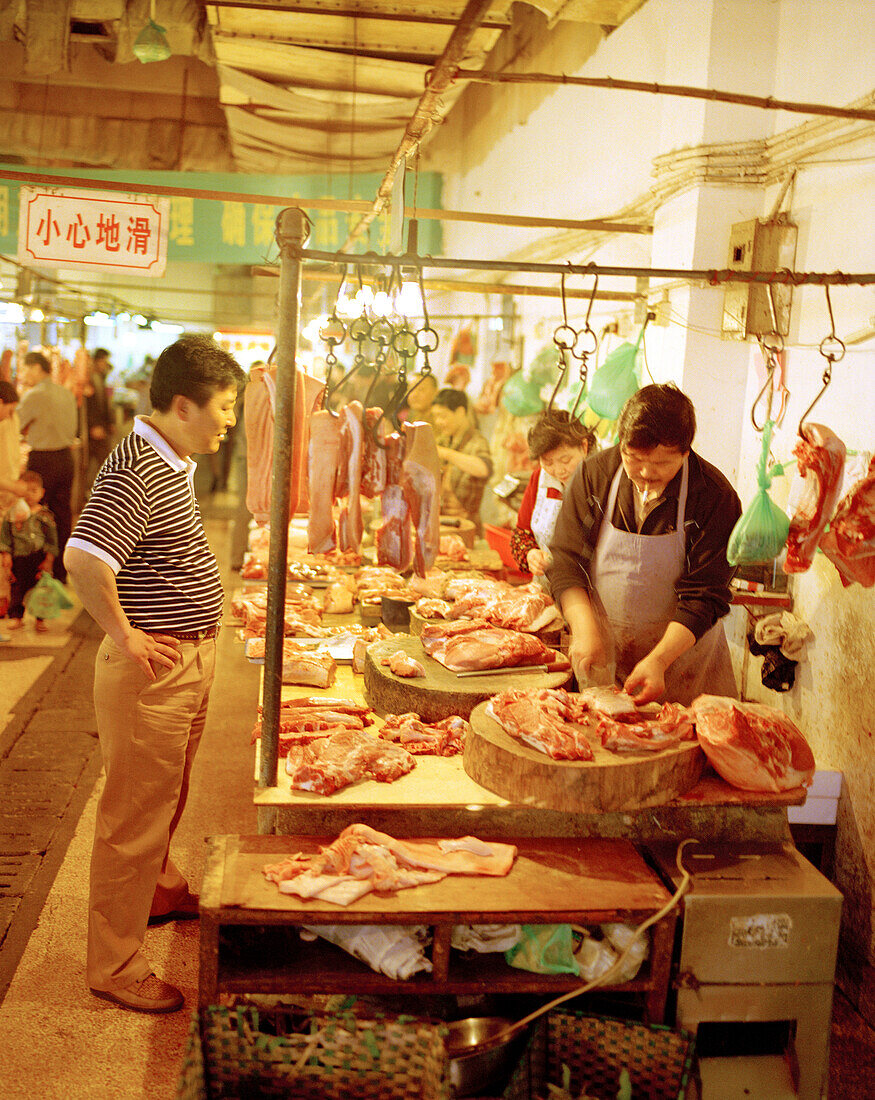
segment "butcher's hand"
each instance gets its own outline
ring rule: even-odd
[[[568,655],[574,674],[579,686],[584,686],[590,681],[589,670],[596,667],[604,667],[607,663],[607,655],[603,640],[598,632],[572,632],[568,651]]]
[[[149,680],[154,681],[157,677],[152,663],[172,668],[180,656],[177,639],[165,634],[149,634],[134,627],[120,644],[122,649],[143,671]]]
[[[632,697],[637,705],[642,705],[659,699],[665,693],[665,675],[666,667],[660,658],[650,653],[635,665],[631,672],[624,682],[624,691]]]
[[[552,564],[552,555],[538,548],[534,548],[528,551],[526,558],[529,571],[536,576],[543,575],[548,567]]]

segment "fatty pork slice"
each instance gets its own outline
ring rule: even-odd
[[[441,467],[432,427],[423,421],[403,425],[405,445],[401,479],[401,487],[409,509],[414,528],[414,570],[418,576],[425,577],[427,571],[433,567],[439,550],[440,530]]]
[[[308,461],[310,509],[308,524],[308,548],[310,553],[326,553],[334,549],[337,543],[333,511],[340,447],[340,422],[329,410],[321,410],[314,413],[310,422],[309,455]]]
[[[401,840],[380,832],[364,824],[358,823],[349,826],[341,833],[339,839],[354,837],[362,841],[380,845],[388,850],[404,865],[449,873],[497,876],[505,876],[510,872],[517,853],[517,846],[491,841],[483,841],[474,837],[455,838],[435,841]]]
[[[341,474],[345,473],[346,503],[342,506],[338,521],[338,544],[340,550],[358,553],[363,535],[363,519],[361,507],[361,486],[364,445],[364,434],[362,424],[363,408],[360,402],[352,401],[340,412],[341,424],[340,430],[342,442],[340,462]]]
[[[798,460],[797,473],[803,480],[800,497],[791,520],[787,543],[787,553],[783,571],[788,574],[804,572],[811,566],[818,543],[836,508],[842,483],[846,450],[844,443],[828,428],[821,424],[807,423],[801,426],[801,437],[794,448],[794,454]]]
[[[266,523],[270,518],[274,413],[275,397],[275,382],[267,370],[256,368],[251,373],[244,391],[244,423],[247,442],[247,478],[246,507],[258,523]]]
[[[486,711],[509,735],[554,759],[581,761],[594,760],[594,753],[584,728],[572,721],[566,693],[561,689],[522,690],[514,689],[496,695],[487,703]]]
[[[837,568],[843,585],[847,587],[856,582],[865,587],[875,587],[875,456],[870,460],[866,476],[855,484],[838,505],[829,530],[820,541],[820,547]]]
[[[598,721],[597,732],[601,739],[603,747],[612,752],[659,752],[695,738],[695,731],[691,714],[679,704],[666,703],[654,714],[633,722],[616,720],[604,715]]]
[[[415,765],[415,758],[400,746],[377,739],[359,730],[344,728],[333,731],[327,736],[290,752],[286,764],[292,787],[324,795],[329,795],[353,783],[366,779],[373,779],[380,782],[391,782],[410,772]]]
[[[431,655],[451,671],[487,670],[495,668],[546,665],[557,671],[570,666],[563,655],[545,645],[535,636],[495,627],[490,627],[463,635],[456,635],[450,638],[442,649]]]
[[[812,784],[815,768],[814,756],[805,738],[786,714],[767,705],[744,702],[721,696],[701,695],[694,700],[689,709],[693,713],[698,741],[715,770],[732,785],[748,791],[780,792]]]
[[[387,486],[387,458],[384,435],[382,431],[382,420],[383,410],[378,407],[371,407],[366,410],[361,482],[361,494],[370,499],[380,496]]]

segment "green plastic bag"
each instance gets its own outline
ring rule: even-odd
[[[502,390],[501,401],[506,410],[514,416],[523,417],[538,413],[544,408],[544,403],[540,396],[538,384],[525,378],[522,371],[518,371],[507,380]]]
[[[70,608],[73,604],[66,592],[65,587],[48,573],[43,573],[37,583],[25,597],[24,602],[26,609],[38,619],[53,619],[58,617],[63,609]]]
[[[612,351],[593,375],[587,399],[589,407],[603,419],[616,420],[626,402],[640,387],[639,381],[636,371],[636,362],[646,326],[643,324],[636,343],[625,342]]]
[[[763,447],[757,467],[757,480],[759,488],[733,529],[727,547],[727,560],[732,565],[752,564],[771,561],[779,555],[784,547],[789,533],[790,519],[770,498],[767,491],[774,477],[784,472],[782,465],[776,463],[771,468],[767,468],[768,457],[773,427],[773,421],[767,421],[763,430]]]
[[[540,973],[569,973],[579,976],[579,966],[574,956],[574,944],[571,924],[542,925],[522,925],[522,934],[519,942],[504,953],[505,959],[511,966],[528,971]]]

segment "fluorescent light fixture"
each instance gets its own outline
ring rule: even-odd
[[[22,306],[17,303],[11,302],[3,304],[0,308],[0,321],[15,324],[22,324],[25,320],[25,315]]]
[[[156,320],[152,320],[149,327],[154,331],[170,334],[180,335],[185,331],[184,326],[171,323],[166,323]]]

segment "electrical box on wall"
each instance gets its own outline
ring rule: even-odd
[[[778,333],[784,336],[789,334],[792,286],[784,282],[769,284],[734,282],[725,286],[722,332],[723,338],[744,340],[748,337]],[[741,271],[771,271],[794,270],[797,227],[789,222],[784,214],[767,221],[753,220],[733,225],[730,233],[728,269]]]

